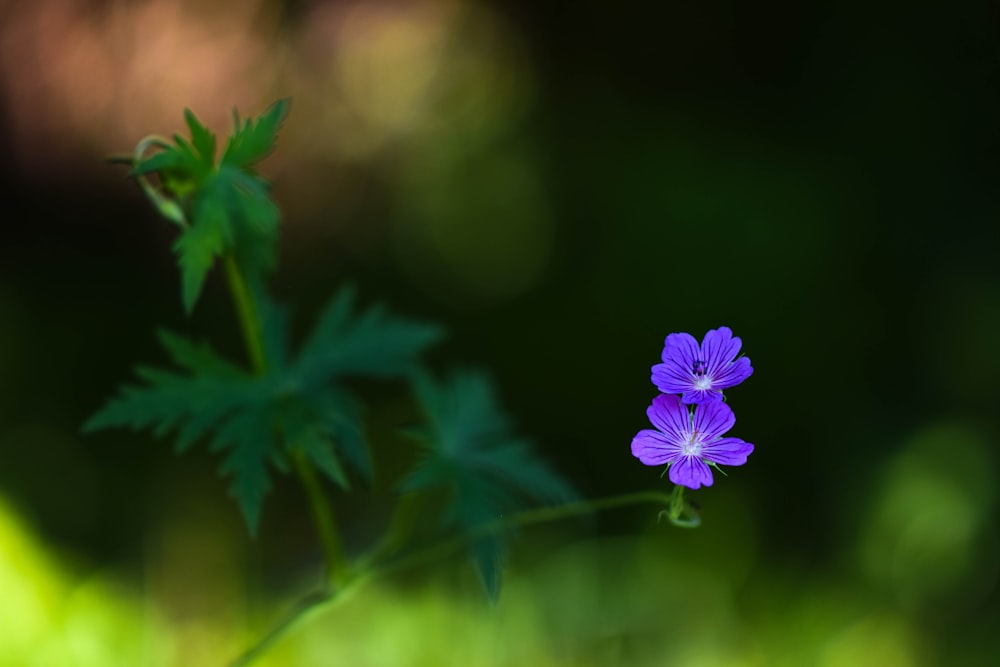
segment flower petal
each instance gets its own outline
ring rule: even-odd
[[[739,384],[754,372],[748,357],[742,357],[731,364],[723,368],[713,376],[713,387],[723,389],[735,386]]]
[[[740,337],[733,337],[731,329],[727,327],[720,327],[719,329],[709,330],[704,337],[701,347],[702,360],[707,364],[707,374],[715,378],[718,371],[726,367],[738,354],[742,344]]]
[[[754,445],[737,438],[723,438],[712,442],[703,444],[701,455],[705,460],[726,465],[736,466],[745,464],[748,456],[754,449]]]
[[[731,408],[724,401],[710,401],[699,404],[695,409],[693,421],[693,429],[699,434],[698,439],[703,443],[707,443],[719,438],[732,428],[735,423],[735,416]]]
[[[692,389],[684,393],[682,397],[683,403],[690,405],[718,401],[722,400],[722,393],[714,389]]]
[[[679,446],[689,440],[691,431],[690,418],[688,410],[682,403],[679,396],[662,394],[655,397],[647,410],[647,415],[651,423],[671,442]]]
[[[646,465],[662,465],[676,458],[680,453],[680,447],[659,432],[647,429],[641,431],[633,438],[631,446],[632,454]]]
[[[671,333],[666,338],[661,357],[664,363],[673,363],[690,372],[695,361],[699,358],[700,348],[695,338],[687,333]]]
[[[693,456],[684,456],[672,464],[669,469],[669,477],[672,482],[692,489],[696,489],[703,485],[710,487],[713,483],[713,477],[710,468],[700,458]]]
[[[657,364],[652,367],[651,378],[652,383],[662,392],[669,394],[679,394],[691,390],[694,386],[694,378],[692,374],[673,362]]]

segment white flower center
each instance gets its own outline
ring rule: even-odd
[[[711,389],[712,385],[712,378],[706,375],[703,375],[695,378],[694,387],[697,389],[705,389],[703,390]]]
[[[703,445],[700,439],[697,431],[690,436],[690,440],[681,445],[682,453],[686,456],[699,456]]]

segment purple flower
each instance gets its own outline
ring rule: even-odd
[[[646,414],[657,430],[642,430],[634,438],[631,446],[633,455],[647,466],[670,464],[669,477],[673,483],[695,489],[713,484],[713,476],[708,464],[743,465],[755,446],[740,439],[722,437],[735,423],[735,416],[727,404],[721,401],[712,401],[696,405],[692,415],[677,395],[660,395],[654,399]]]
[[[727,327],[707,331],[700,348],[694,337],[686,333],[672,333],[667,336],[662,354],[663,363],[652,366],[652,381],[661,392],[668,394],[681,394],[685,404],[695,404],[722,399],[721,390],[737,385],[753,373],[749,358],[743,357],[737,358],[742,344],[741,339],[732,335],[732,331]]]

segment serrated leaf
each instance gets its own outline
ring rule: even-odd
[[[424,409],[432,430],[431,436],[439,448],[456,456],[476,451],[479,443],[505,437],[511,427],[510,419],[499,409],[494,385],[488,375],[479,372],[461,371],[453,374],[449,380],[450,385],[446,388],[440,386],[426,373],[415,373],[412,378],[416,394]]]
[[[451,497],[445,518],[466,534],[534,503],[566,502],[575,498],[576,494],[567,482],[534,454],[528,442],[513,434],[508,420],[498,406],[492,384],[485,373],[463,370],[452,375],[447,382],[439,384],[426,374],[415,374],[414,379],[417,396],[428,418],[428,428],[421,440],[425,453],[423,460],[401,485],[403,492],[442,488],[450,491]],[[503,548],[489,540],[502,540],[502,534],[485,538],[477,537],[472,543],[470,552],[481,574],[488,595],[495,600],[499,587]]]
[[[126,385],[83,425],[83,431],[88,432],[111,427],[150,428],[160,437],[174,429],[178,430],[177,449],[181,451],[206,434],[258,390],[254,379],[214,353],[209,347],[193,343],[179,336],[163,332],[160,336],[162,343],[177,363],[189,369],[192,375],[183,375],[161,369],[139,366],[134,373],[145,385]]]
[[[315,430],[297,441],[297,447],[316,468],[339,487],[345,490],[350,490],[350,484],[347,475],[335,453],[335,446],[329,435],[319,430]]]
[[[219,356],[208,343],[197,343],[166,330],[161,330],[157,332],[158,340],[176,364],[192,372],[208,376],[238,378],[243,378],[247,375],[241,368]]]
[[[275,426],[268,402],[274,391],[266,378],[255,378],[214,353],[210,347],[167,332],[160,332],[160,340],[174,361],[188,372],[183,374],[152,367],[138,367],[135,373],[143,385],[127,385],[83,425],[85,432],[111,427],[149,428],[160,437],[176,432],[176,448],[181,452],[200,438],[207,438],[211,450],[225,453],[220,469],[222,474],[231,477],[230,490],[238,502],[252,534],[256,530],[262,500],[271,486],[267,468],[276,462]]]
[[[186,108],[184,112],[185,120],[191,133],[193,147],[196,150],[202,164],[208,169],[214,168],[214,163],[216,140],[214,135],[203,125],[200,122],[192,111]]]
[[[268,463],[276,447],[272,427],[266,411],[239,411],[220,426],[210,444],[211,451],[226,451],[225,457],[220,467],[220,474],[231,476],[230,493],[237,501],[244,516],[251,536],[255,536],[259,522],[260,510],[264,498],[271,487]]]
[[[276,102],[255,120],[249,118],[240,126],[238,122],[233,134],[228,143],[221,161],[223,165],[232,165],[242,168],[248,168],[267,155],[273,150],[277,132],[288,113],[290,106],[290,100],[286,98]]]
[[[271,199],[268,184],[256,176],[228,166],[222,166],[215,177],[219,185],[229,196],[227,203],[231,215],[254,232],[270,234],[276,231],[280,221],[280,211]]]
[[[350,485],[345,472],[335,453],[334,439],[336,434],[324,418],[321,408],[308,396],[304,396],[294,391],[280,395],[275,408],[282,435],[288,450],[301,453],[326,476],[341,488],[348,489]]]
[[[276,260],[277,235],[281,217],[280,211],[270,198],[266,183],[253,176],[226,168],[231,174],[224,171],[220,175],[232,176],[231,180],[233,196],[230,201],[232,217],[239,221],[238,233],[234,250],[236,258],[243,272],[248,276],[258,276],[266,274],[274,267]]]
[[[173,146],[166,146],[163,140],[153,137],[142,140],[136,150],[140,156],[150,145],[162,149],[145,160],[137,158],[129,175],[140,178],[140,185],[159,212],[185,230],[174,246],[182,276],[182,299],[186,312],[191,312],[200,294],[206,275],[220,256],[232,252],[243,273],[249,278],[262,275],[274,267],[280,212],[270,196],[268,184],[251,171],[252,164],[272,150],[277,132],[289,108],[288,100],[280,100],[257,118],[235,127],[219,166],[215,162],[216,138],[198,119],[190,109],[185,109],[184,117],[191,134],[190,140],[175,134]],[[158,186],[141,177],[152,173],[160,175]]]
[[[173,249],[177,255],[182,278],[182,301],[186,312],[190,313],[199,297],[207,274],[214,264],[216,259],[221,256],[231,247],[233,240],[233,233],[224,203],[215,192],[210,190],[201,192],[195,205],[195,217],[192,224],[184,231],[174,244]]]
[[[309,386],[345,376],[366,377],[394,377],[403,376],[413,369],[417,360],[426,348],[443,337],[443,330],[435,325],[397,317],[376,306],[354,317],[354,294],[352,289],[343,289],[324,310],[312,333],[305,343],[296,363],[298,374],[304,385]]]
[[[323,390],[317,390],[312,399],[324,424],[329,431],[334,442],[336,451],[354,471],[358,473],[367,484],[372,484],[374,479],[374,470],[369,447],[363,431],[360,405],[345,391],[328,388]]]
[[[230,491],[239,504],[251,532],[256,531],[262,502],[271,485],[270,468],[287,473],[290,452],[301,454],[328,479],[344,489],[350,485],[345,469],[351,467],[370,483],[373,476],[371,457],[363,431],[360,405],[339,381],[341,375],[364,374],[366,367],[340,363],[338,356],[326,357],[326,346],[344,344],[348,350],[364,350],[357,337],[370,336],[383,345],[392,363],[381,361],[368,371],[375,376],[403,372],[412,365],[429,338],[420,332],[426,328],[375,310],[354,318],[350,299],[340,301],[328,328],[313,336],[309,354],[298,354],[290,365],[282,362],[287,355],[288,325],[282,309],[267,299],[254,276],[247,281],[260,306],[267,375],[256,377],[217,355],[210,346],[162,331],[159,339],[180,371],[142,366],[135,371],[140,383],[127,385],[83,426],[86,431],[116,426],[151,429],[156,436],[176,435],[177,450],[184,450],[200,439],[208,440],[210,450],[224,453],[220,473],[231,478]],[[178,249],[203,274],[212,263],[219,244],[225,242],[224,215],[215,215],[218,243],[206,243],[197,235],[213,228],[213,216],[203,215],[181,240],[191,239],[192,247]],[[314,376],[301,371],[310,358],[318,362],[334,360]],[[390,350],[402,330],[404,343]]]
[[[495,605],[499,599],[502,584],[503,572],[506,561],[507,550],[505,541],[493,536],[475,540],[470,547],[470,555],[475,564],[481,581],[490,603]]]

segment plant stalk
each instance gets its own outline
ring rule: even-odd
[[[334,516],[320,480],[311,464],[299,452],[292,452],[294,466],[306,493],[315,525],[322,545],[326,567],[326,586],[341,586],[349,579],[349,563],[343,550]],[[252,292],[234,256],[230,253],[224,259],[226,273],[253,372],[257,375],[263,375],[268,369],[263,349],[262,326],[258,308]]]
[[[678,493],[669,494],[653,491],[646,491],[587,501],[579,501],[556,506],[528,510],[484,524],[466,534],[452,538],[417,551],[411,555],[383,564],[376,563],[348,578],[343,586],[328,588],[312,593],[301,600],[288,615],[254,645],[235,660],[230,667],[245,667],[266,653],[266,651],[303,620],[323,607],[343,601],[346,593],[356,591],[370,581],[386,577],[438,559],[451,554],[471,541],[515,527],[557,521],[598,511],[640,504],[658,504],[670,507],[676,500]]]

